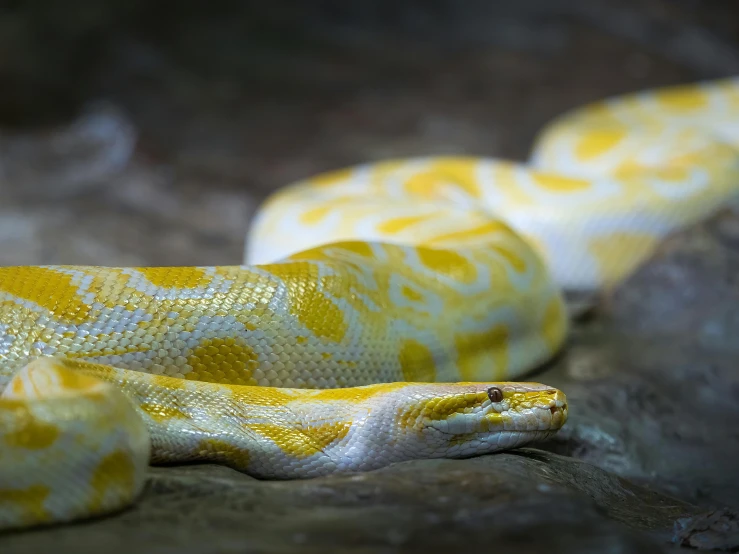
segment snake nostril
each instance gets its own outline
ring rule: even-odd
[[[559,410],[559,408],[555,406],[551,406],[550,409],[550,411],[552,415],[556,414]]]

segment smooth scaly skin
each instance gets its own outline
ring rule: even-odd
[[[260,477],[289,478],[371,469],[402,460],[433,457],[462,457],[514,447],[545,437],[563,425],[568,411],[563,393],[542,384],[506,383],[552,357],[568,335],[561,289],[596,291],[614,285],[632,272],[666,233],[705,217],[734,194],[739,183],[739,81],[731,80],[639,95],[593,105],[557,121],[541,134],[530,166],[473,158],[437,158],[384,162],[321,176],[279,192],[256,218],[247,253],[258,266],[207,268],[20,267],[0,269],[0,448],[0,528],[14,528],[105,513],[131,503],[141,489],[147,462],[208,460],[226,464]],[[494,385],[502,389],[502,401],[491,403],[486,390]]]

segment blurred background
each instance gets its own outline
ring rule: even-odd
[[[739,73],[739,13],[736,0],[519,0],[515,2],[465,0],[347,1],[183,1],[3,0],[0,11],[0,264],[204,265],[240,263],[248,221],[268,192],[321,171],[387,157],[457,153],[525,160],[536,132],[551,118],[583,103],[623,92]]]

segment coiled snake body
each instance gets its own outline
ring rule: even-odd
[[[172,268],[8,267],[0,269],[0,509],[0,530],[100,515],[131,504],[142,488],[148,462],[206,460],[226,464],[261,478],[296,478],[370,469],[408,459],[468,456],[510,448],[548,437],[565,423],[568,408],[562,392],[542,384],[509,382],[554,356],[567,337],[568,325],[562,290],[595,291],[611,287],[632,273],[667,233],[706,217],[733,196],[739,184],[739,78],[629,95],[591,105],[556,120],[539,136],[529,165],[479,158],[433,158],[386,161],[322,175],[280,191],[267,202],[254,221],[248,243],[249,266]]]

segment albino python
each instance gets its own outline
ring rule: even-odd
[[[372,469],[402,460],[442,457],[459,458],[511,448],[546,438],[563,426],[568,413],[564,393],[542,384],[509,382],[553,357],[569,334],[563,291],[607,291],[634,271],[667,233],[705,218],[732,198],[739,185],[739,78],[623,96],[591,105],[556,120],[539,136],[529,165],[482,158],[426,158],[382,162],[322,175],[282,190],[268,201],[254,220],[246,251],[249,265],[240,267],[127,268],[61,266],[0,268],[0,515],[0,529],[15,529],[109,513],[133,503],[143,487],[147,464],[199,460],[225,464],[260,478],[299,478]]]

